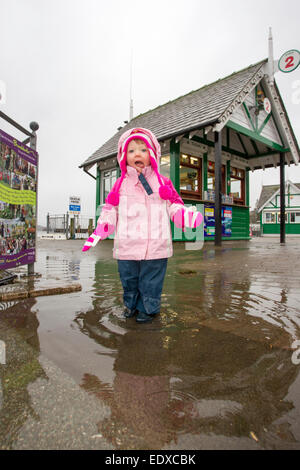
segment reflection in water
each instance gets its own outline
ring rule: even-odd
[[[123,335],[110,334],[104,328],[100,320],[98,341],[116,357],[114,364],[115,379],[112,387],[91,374],[85,374],[82,381],[83,387],[105,401],[111,408],[110,418],[99,424],[99,431],[118,448],[141,448],[158,449],[177,440],[177,434],[184,433],[196,434],[203,433],[211,433],[228,436],[248,436],[253,429],[258,435],[275,420],[293,407],[292,403],[285,402],[284,398],[291,382],[295,379],[296,369],[291,363],[289,351],[271,350],[267,346],[226,333],[214,331],[208,328],[191,329],[172,331],[172,341],[165,342],[166,332],[163,328],[144,332],[132,329]]]
[[[6,343],[6,364],[0,366],[0,385],[2,398],[0,404],[0,448],[8,449],[12,448],[15,439],[23,425],[27,420],[29,416],[38,419],[32,406],[30,396],[27,390],[27,386],[38,378],[45,376],[38,360],[39,352],[39,339],[37,333],[37,329],[39,324],[35,313],[32,312],[32,307],[36,304],[36,299],[31,298],[16,302],[12,302],[6,305],[2,301],[2,309],[0,319],[0,339]]]
[[[273,423],[294,408],[293,403],[285,400],[289,388],[297,376],[297,368],[292,364],[290,351],[277,348],[264,339],[267,333],[272,340],[276,337],[276,327],[269,325],[251,338],[250,330],[254,323],[248,315],[251,283],[248,275],[241,283],[232,282],[224,272],[201,274],[194,277],[175,274],[166,279],[166,285],[161,315],[150,325],[137,325],[133,319],[125,321],[120,315],[121,289],[118,283],[112,285],[112,265],[102,265],[96,268],[95,281],[96,295],[93,302],[93,310],[77,315],[76,322],[81,331],[102,347],[106,354],[114,358],[114,383],[103,382],[100,376],[90,373],[83,374],[81,387],[105,402],[111,409],[111,416],[98,424],[99,432],[109,440],[116,449],[159,449],[176,445],[182,433],[195,437],[195,443],[201,434],[234,437],[248,437],[253,433],[267,446],[271,435],[273,440],[278,438],[277,428]],[[291,442],[296,441],[286,422],[286,429],[279,437],[284,441]],[[244,329],[237,332],[237,324]]]
[[[62,275],[68,279],[74,281],[79,280],[80,276],[80,260],[76,259],[77,260],[71,260],[66,258],[63,253],[60,255],[47,255],[46,257],[45,272],[46,276],[50,279],[52,278],[57,279]]]
[[[132,319],[125,320],[122,316],[122,290],[115,261],[111,260],[111,241],[78,261],[75,241],[70,243],[68,252],[60,254],[58,249],[45,249],[40,257],[44,264],[37,269],[47,283],[58,278],[64,281],[79,279],[83,287],[82,292],[58,297],[54,303],[52,296],[2,304],[0,308],[0,338],[11,345],[7,365],[0,368],[0,447],[11,448],[26,420],[31,417],[37,422],[40,418],[33,409],[27,386],[41,377],[46,379],[40,382],[46,387],[49,382],[38,360],[39,351],[66,372],[91,395],[99,398],[99,407],[104,401],[111,413],[103,418],[87,413],[86,421],[97,424],[98,430],[116,449],[128,449],[201,448],[203,439],[217,447],[224,438],[241,449],[245,442],[265,448],[299,448],[300,435],[299,422],[299,367],[292,363],[290,346],[294,339],[300,339],[299,287],[297,279],[278,263],[274,266],[274,257],[278,260],[278,250],[272,247],[249,248],[249,244],[231,245],[217,249],[208,246],[200,252],[186,252],[179,244],[175,248],[175,256],[169,260],[163,293],[161,315],[150,324],[139,325]],[[298,262],[292,249],[284,263]],[[273,255],[268,261],[267,252]]]
[[[300,316],[299,301],[295,302],[294,304],[288,300],[287,294],[288,290],[294,290],[285,288],[281,290],[278,285],[274,290],[274,286],[264,289],[260,280],[256,280],[251,283],[251,292],[248,304],[248,314],[256,316],[265,320],[270,323],[282,328],[288,332],[291,338],[291,342],[300,337]]]

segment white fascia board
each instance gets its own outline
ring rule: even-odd
[[[264,167],[268,164],[274,164],[272,165],[276,166],[275,158],[276,160],[279,158],[279,154],[270,154],[268,155],[263,156],[265,157],[261,157],[253,158],[249,159],[248,163],[249,167],[261,166],[265,166]],[[277,164],[278,166],[279,164],[279,160]]]
[[[280,102],[280,98],[277,93],[274,85],[267,80],[267,76],[266,75],[263,81],[263,85],[267,92],[267,96],[268,96],[271,102],[272,109],[272,113],[279,131],[281,139],[282,139],[286,147],[290,148],[291,153],[295,164],[298,165],[299,163],[299,157],[297,149],[292,135],[288,121],[286,117],[286,113],[285,109],[281,106]]]
[[[208,153],[208,146],[196,141],[191,140],[184,138],[181,141],[180,151],[184,153],[189,153],[194,152],[196,156],[200,156],[204,153]]]
[[[175,140],[175,143],[179,143],[182,139],[184,136],[184,134],[177,136]]]
[[[296,186],[295,185],[294,183],[289,180],[287,182],[289,183],[290,187],[292,187],[296,194],[299,194],[300,193],[300,189]]]
[[[264,77],[265,69],[263,64],[259,69],[251,78],[245,86],[242,91],[238,93],[238,94],[235,98],[222,114],[218,120],[219,122],[212,127],[212,130],[218,132],[222,129],[231,118],[235,110],[242,104],[252,91],[255,87],[262,79]]]

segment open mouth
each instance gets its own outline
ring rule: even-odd
[[[136,161],[135,162],[135,166],[136,166],[140,168],[144,168],[144,163],[142,161],[138,160]]]

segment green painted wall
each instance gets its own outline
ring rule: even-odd
[[[249,208],[247,207],[232,206],[232,233],[231,237],[222,237],[222,240],[229,240],[250,239],[249,232],[250,217]],[[173,241],[190,241],[180,234],[177,239],[174,235],[174,225],[171,221]],[[189,204],[197,205],[200,201],[195,201],[187,200],[183,199],[183,202],[188,205]],[[214,237],[205,237],[205,240],[214,240]]]
[[[249,229],[250,219],[249,208],[247,207],[232,206],[232,236],[228,239],[249,239]]]
[[[274,224],[268,223],[270,224],[262,224],[262,233],[265,234],[280,234],[280,224]],[[300,224],[294,223],[287,223],[286,222],[285,227],[286,234],[292,234],[296,235],[296,234],[300,235]]]
[[[245,202],[248,207],[250,204],[250,183],[249,170],[246,170],[245,175]]]

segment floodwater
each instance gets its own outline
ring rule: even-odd
[[[82,241],[39,241],[36,271],[42,275],[34,281],[36,287],[79,283],[83,286],[81,292],[0,303],[0,338],[6,347],[6,364],[0,366],[0,449],[300,449],[300,290],[300,239],[287,239],[286,245],[280,245],[278,238],[255,238],[250,241],[225,242],[217,249],[210,242],[200,251],[186,251],[184,244],[174,244],[174,255],[169,260],[163,291],[161,313],[151,324],[139,325],[134,318],[123,319],[122,289],[118,274],[116,261],[112,259],[112,240],[107,240],[87,253],[81,253]]]

